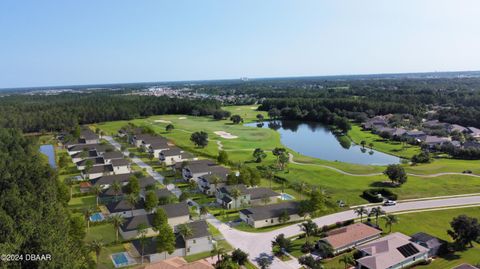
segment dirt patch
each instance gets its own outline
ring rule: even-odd
[[[215,131],[214,133],[219,136],[226,139],[235,139],[239,137],[234,135],[233,135],[230,133],[223,131]]]

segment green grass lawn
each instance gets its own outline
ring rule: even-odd
[[[100,254],[99,258],[99,262],[97,268],[102,269],[111,269],[115,268],[113,263],[110,257],[112,254],[125,251],[125,249],[122,244],[116,244],[116,245],[104,247]],[[91,255],[95,256],[93,253]]]
[[[352,124],[352,129],[348,133],[348,135],[354,143],[359,144],[363,141],[368,145],[373,142],[373,149],[393,155],[409,159],[414,155],[420,153],[421,150],[419,146],[413,146],[408,144],[404,145],[400,142],[387,140],[379,136],[368,131],[363,131],[360,126],[356,124]]]
[[[73,209],[82,210],[86,208],[90,208],[95,209],[96,207],[96,197],[93,195],[88,195],[90,196],[74,197],[70,200],[68,204],[69,208]]]
[[[115,237],[115,231],[112,224],[108,223],[104,223],[106,224],[100,224],[95,226],[91,226],[87,232],[85,239],[88,243],[89,242],[96,240],[101,240],[106,244],[114,243],[116,238]],[[123,240],[122,239],[120,234],[119,237],[119,241]]]

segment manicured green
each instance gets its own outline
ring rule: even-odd
[[[90,208],[94,209],[96,206],[96,197],[93,195],[88,195],[90,196],[74,197],[70,200],[68,204],[71,209],[76,209],[80,210],[91,207]]]

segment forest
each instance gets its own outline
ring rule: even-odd
[[[17,130],[0,128],[0,254],[17,254],[1,262],[9,268],[88,268],[93,264],[83,240],[85,235],[84,222],[82,216],[72,216],[67,208],[69,197],[65,186],[59,183],[57,176],[40,154],[36,142],[29,137],[24,136]],[[35,261],[27,260],[26,254],[51,255],[51,259],[46,261]]]
[[[116,120],[126,120],[154,115],[167,114],[209,115],[220,108],[220,103],[212,100],[195,100],[161,97],[139,96],[116,91],[96,91],[85,93],[65,93],[57,95],[11,95],[0,98],[0,127],[7,128],[18,128],[25,132],[58,131],[71,129],[79,124],[85,124]]]

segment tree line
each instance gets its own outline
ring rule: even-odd
[[[106,121],[123,120],[130,120],[135,118],[166,114],[187,114],[196,116],[209,115],[220,109],[220,103],[213,100],[194,100],[164,97],[141,96],[125,94],[109,91],[99,91],[84,93],[65,93],[57,95],[13,95],[0,98],[0,127],[7,128],[17,128],[27,132],[58,131],[71,129],[80,124],[88,124]]]
[[[18,130],[0,128],[0,197],[0,254],[51,254],[51,261],[30,261],[26,259],[8,262],[8,268],[84,268],[91,267],[93,262],[89,255],[89,251],[83,240],[85,235],[84,222],[81,216],[72,216],[67,208],[69,197],[68,190],[65,185],[59,182],[56,172],[52,170],[38,151],[38,146],[35,141],[28,137],[23,136]]]

